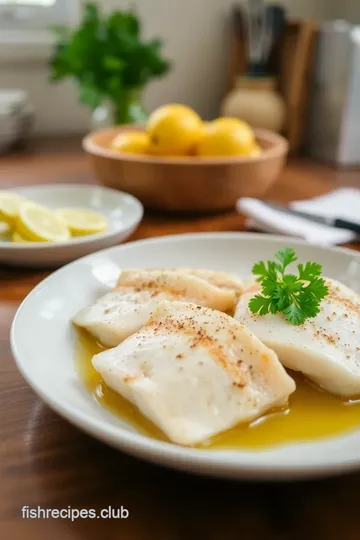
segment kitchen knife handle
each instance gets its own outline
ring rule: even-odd
[[[360,235],[360,224],[341,219],[335,219],[334,222],[334,226],[339,228],[344,229],[350,230]]]

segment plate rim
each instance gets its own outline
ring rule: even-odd
[[[83,262],[90,258],[98,257],[136,245],[160,243],[189,238],[196,240],[212,237],[223,238],[255,239],[269,241],[290,242],[294,244],[317,247],[321,250],[344,254],[360,261],[360,253],[348,248],[312,245],[301,239],[280,235],[272,235],[260,233],[234,232],[204,232],[200,233],[188,233],[157,237],[129,242],[98,251],[75,260],[53,272],[39,283],[23,300],[17,310],[12,323],[10,333],[11,350],[18,370],[28,384],[35,392],[52,410],[83,431],[113,447],[141,459],[177,469],[186,470],[209,476],[230,477],[235,479],[276,480],[304,479],[344,473],[360,467],[360,455],[345,461],[338,457],[328,459],[324,463],[303,461],[270,463],[256,460],[252,463],[250,457],[252,453],[257,456],[272,450],[256,451],[240,451],[236,460],[236,451],[230,450],[203,451],[198,449],[182,447],[169,442],[154,440],[144,434],[129,431],[119,426],[114,426],[68,406],[52,396],[50,392],[44,391],[38,383],[32,379],[22,360],[17,347],[17,325],[24,304],[52,281],[59,272],[63,272],[73,265]],[[299,448],[312,441],[296,444]],[[324,442],[329,442],[333,438],[326,438]]]
[[[85,190],[94,189],[109,192],[117,196],[125,196],[132,200],[136,213],[136,220],[134,216],[132,223],[129,226],[117,229],[113,231],[106,231],[87,236],[83,236],[72,238],[67,241],[53,243],[39,242],[32,242],[28,244],[19,244],[11,242],[5,242],[0,240],[0,250],[19,251],[30,251],[33,249],[48,250],[48,251],[71,246],[81,246],[93,243],[98,240],[108,240],[119,234],[124,234],[133,229],[133,227],[140,223],[144,215],[144,206],[135,196],[127,192],[110,188],[96,184],[85,184],[78,183],[74,184],[60,183],[47,183],[45,184],[35,184],[27,186],[14,186],[4,191],[11,191],[15,193],[20,193],[29,189],[46,187],[44,188],[65,189],[80,188]]]

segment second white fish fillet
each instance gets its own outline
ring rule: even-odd
[[[133,333],[140,329],[146,322],[159,301],[164,300],[182,300],[224,311],[234,311],[237,297],[234,291],[221,289],[196,276],[182,274],[178,272],[166,271],[126,270],[121,273],[116,289],[97,300],[94,304],[79,311],[73,319],[74,324],[87,330],[93,335],[104,345],[108,347],[116,346]]]
[[[242,293],[244,289],[244,285],[242,281],[239,276],[227,272],[210,270],[208,269],[197,269],[184,267],[184,268],[179,267],[179,268],[166,269],[162,269],[162,271],[171,271],[187,275],[191,275],[196,276],[222,289],[233,291],[238,297]]]

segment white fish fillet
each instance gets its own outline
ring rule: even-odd
[[[230,273],[205,269],[181,268],[175,268],[171,269],[162,269],[168,271],[173,271],[184,274],[196,276],[218,287],[223,289],[227,289],[235,292],[238,296],[242,293],[244,289],[244,285],[242,280],[236,275]]]
[[[132,288],[127,289],[125,288],[116,292],[110,292],[98,299],[94,304],[79,311],[73,318],[73,323],[77,326],[84,328],[89,332],[101,343],[107,347],[114,347],[120,343],[130,335],[138,330],[142,325],[146,323],[152,311],[154,303],[151,295],[151,291],[147,290],[136,292]],[[167,294],[161,296],[168,298]]]
[[[92,305],[83,309],[74,316],[73,323],[84,328],[94,335],[105,346],[112,347],[117,345],[144,325],[158,302],[162,300],[182,300],[224,311],[234,310],[236,303],[236,295],[234,291],[221,289],[195,276],[185,275],[175,272],[136,270],[130,270],[122,272],[116,288],[113,292],[108,293]]]
[[[164,301],[159,303],[147,324],[117,347],[94,356],[93,365],[101,374],[107,385],[137,406],[140,411],[157,425],[172,441],[182,445],[193,445],[207,440],[216,434],[241,422],[249,422],[260,416],[273,407],[284,405],[295,388],[295,383],[282,366],[275,353],[264,345],[242,325],[226,314],[191,304]]]
[[[259,286],[252,287],[240,299],[234,316],[268,346],[275,350],[284,366],[293,370],[300,371],[328,391],[343,396],[351,396],[360,395],[360,302],[357,294],[335,280],[326,279],[329,290],[328,296],[322,301],[320,313],[314,318],[306,320],[302,326],[294,326],[287,322],[282,314],[260,316],[252,314],[248,308],[248,304],[253,295],[258,292]]]
[[[219,287],[207,280],[195,275],[173,270],[123,270],[117,284],[116,290],[120,287],[135,287],[138,289],[151,289],[155,291],[168,292],[175,298],[182,301],[190,301],[200,305],[221,311],[229,311],[235,308],[237,299],[234,290],[225,289]]]

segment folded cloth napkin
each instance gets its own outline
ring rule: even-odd
[[[335,245],[353,241],[357,237],[356,233],[348,230],[331,227],[273,209],[260,200],[251,198],[240,198],[236,206],[238,211],[249,218],[246,224],[247,228],[251,228],[262,231],[302,238],[314,244]],[[360,189],[342,188],[319,197],[307,200],[295,201],[289,204],[289,208],[324,217],[340,218],[355,222],[360,223]]]

